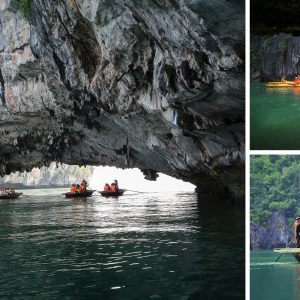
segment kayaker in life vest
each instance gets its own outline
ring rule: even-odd
[[[75,191],[76,193],[80,193],[81,191],[80,185],[78,184],[77,183]]]
[[[294,234],[297,248],[300,248],[300,217],[297,217],[294,223]]]
[[[70,188],[70,192],[73,193],[77,192],[76,191],[76,185],[74,184],[72,184]]]
[[[106,183],[104,187],[104,191],[110,191],[111,189],[110,185],[107,183]]]
[[[300,85],[300,75],[297,75],[294,80],[294,84],[296,85]]]

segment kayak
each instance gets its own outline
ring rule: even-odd
[[[15,192],[17,193],[5,194],[0,195],[0,200],[3,199],[16,199],[22,195],[24,193],[18,192],[19,193]]]
[[[69,192],[63,193],[63,196],[64,194],[66,198],[71,198],[84,197],[88,197],[92,196],[92,195],[95,190],[88,190],[84,192],[73,193]]]
[[[122,196],[124,194],[125,190],[126,189],[119,189],[116,191],[97,191],[104,197],[109,197]]]
[[[266,83],[266,87],[290,87],[299,86],[299,84],[294,84],[294,82],[292,81],[289,81],[285,82],[270,82]]]
[[[300,248],[275,248],[274,251],[275,253],[284,254],[289,254],[293,255],[298,262],[300,262]]]

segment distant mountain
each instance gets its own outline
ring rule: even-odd
[[[250,204],[251,208],[251,248],[271,248],[289,243],[293,238],[293,225],[295,216],[300,215],[300,211],[299,207],[300,203],[300,156],[270,155],[264,155],[260,156],[251,156],[251,180],[250,184],[251,188]]]
[[[69,165],[52,162],[49,167],[35,168],[30,172],[24,172],[22,173],[18,172],[12,173],[3,177],[0,177],[0,186],[15,186],[16,188],[27,187],[59,187],[68,186],[73,183],[79,183],[84,178],[89,182],[93,174],[94,168],[90,166],[86,167],[81,167],[74,165]]]

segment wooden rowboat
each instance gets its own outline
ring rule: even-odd
[[[97,191],[104,197],[111,197],[122,196],[124,194],[125,190],[126,189],[119,189],[116,191]]]
[[[275,253],[284,254],[289,254],[293,255],[298,262],[300,262],[300,248],[275,248],[274,251]]]
[[[16,199],[20,197],[23,193],[19,192],[15,192],[17,193],[4,194],[0,195],[0,200],[5,199]]]
[[[95,190],[88,190],[84,192],[73,193],[69,192],[63,193],[63,195],[67,198],[72,198],[85,197],[89,197],[93,195],[91,194],[93,194]]]

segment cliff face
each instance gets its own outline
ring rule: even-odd
[[[261,79],[267,81],[277,80],[284,76],[292,80],[300,72],[299,51],[300,32],[299,19],[299,15],[300,3],[292,0],[283,1],[277,0],[267,1],[251,0],[250,8],[251,20],[251,71],[253,79]]]
[[[31,187],[39,187],[64,186],[69,185],[73,183],[80,183],[84,177],[89,183],[92,177],[94,168],[92,167],[85,167],[73,166],[62,164],[51,163],[48,167],[37,168],[33,168],[30,172],[15,172],[0,178],[0,186]]]
[[[293,225],[288,225],[286,219],[283,215],[278,212],[274,212],[271,216],[268,221],[268,225],[264,226],[259,225],[251,223],[250,228],[250,245],[251,249],[272,249],[278,247],[285,247],[289,242],[290,244],[293,237]]]
[[[260,70],[259,70],[261,79],[267,81],[277,80],[285,76],[289,79],[293,79],[296,75],[300,73],[300,37],[295,37],[290,34],[279,34],[269,37],[261,38],[256,41],[257,46],[255,50],[258,58],[259,58]],[[252,60],[255,65],[255,60],[252,55]]]
[[[243,199],[244,183],[244,9],[242,1],[229,1],[171,0],[166,1],[104,0],[33,0],[29,20],[25,20],[14,8],[10,0],[2,0],[0,4],[0,125],[0,174],[6,174],[18,170],[29,170],[33,167],[47,165],[53,160],[69,164],[110,165],[121,167],[137,167],[143,170],[148,179],[155,179],[157,171],[195,183],[199,192],[229,194],[236,199]]]

